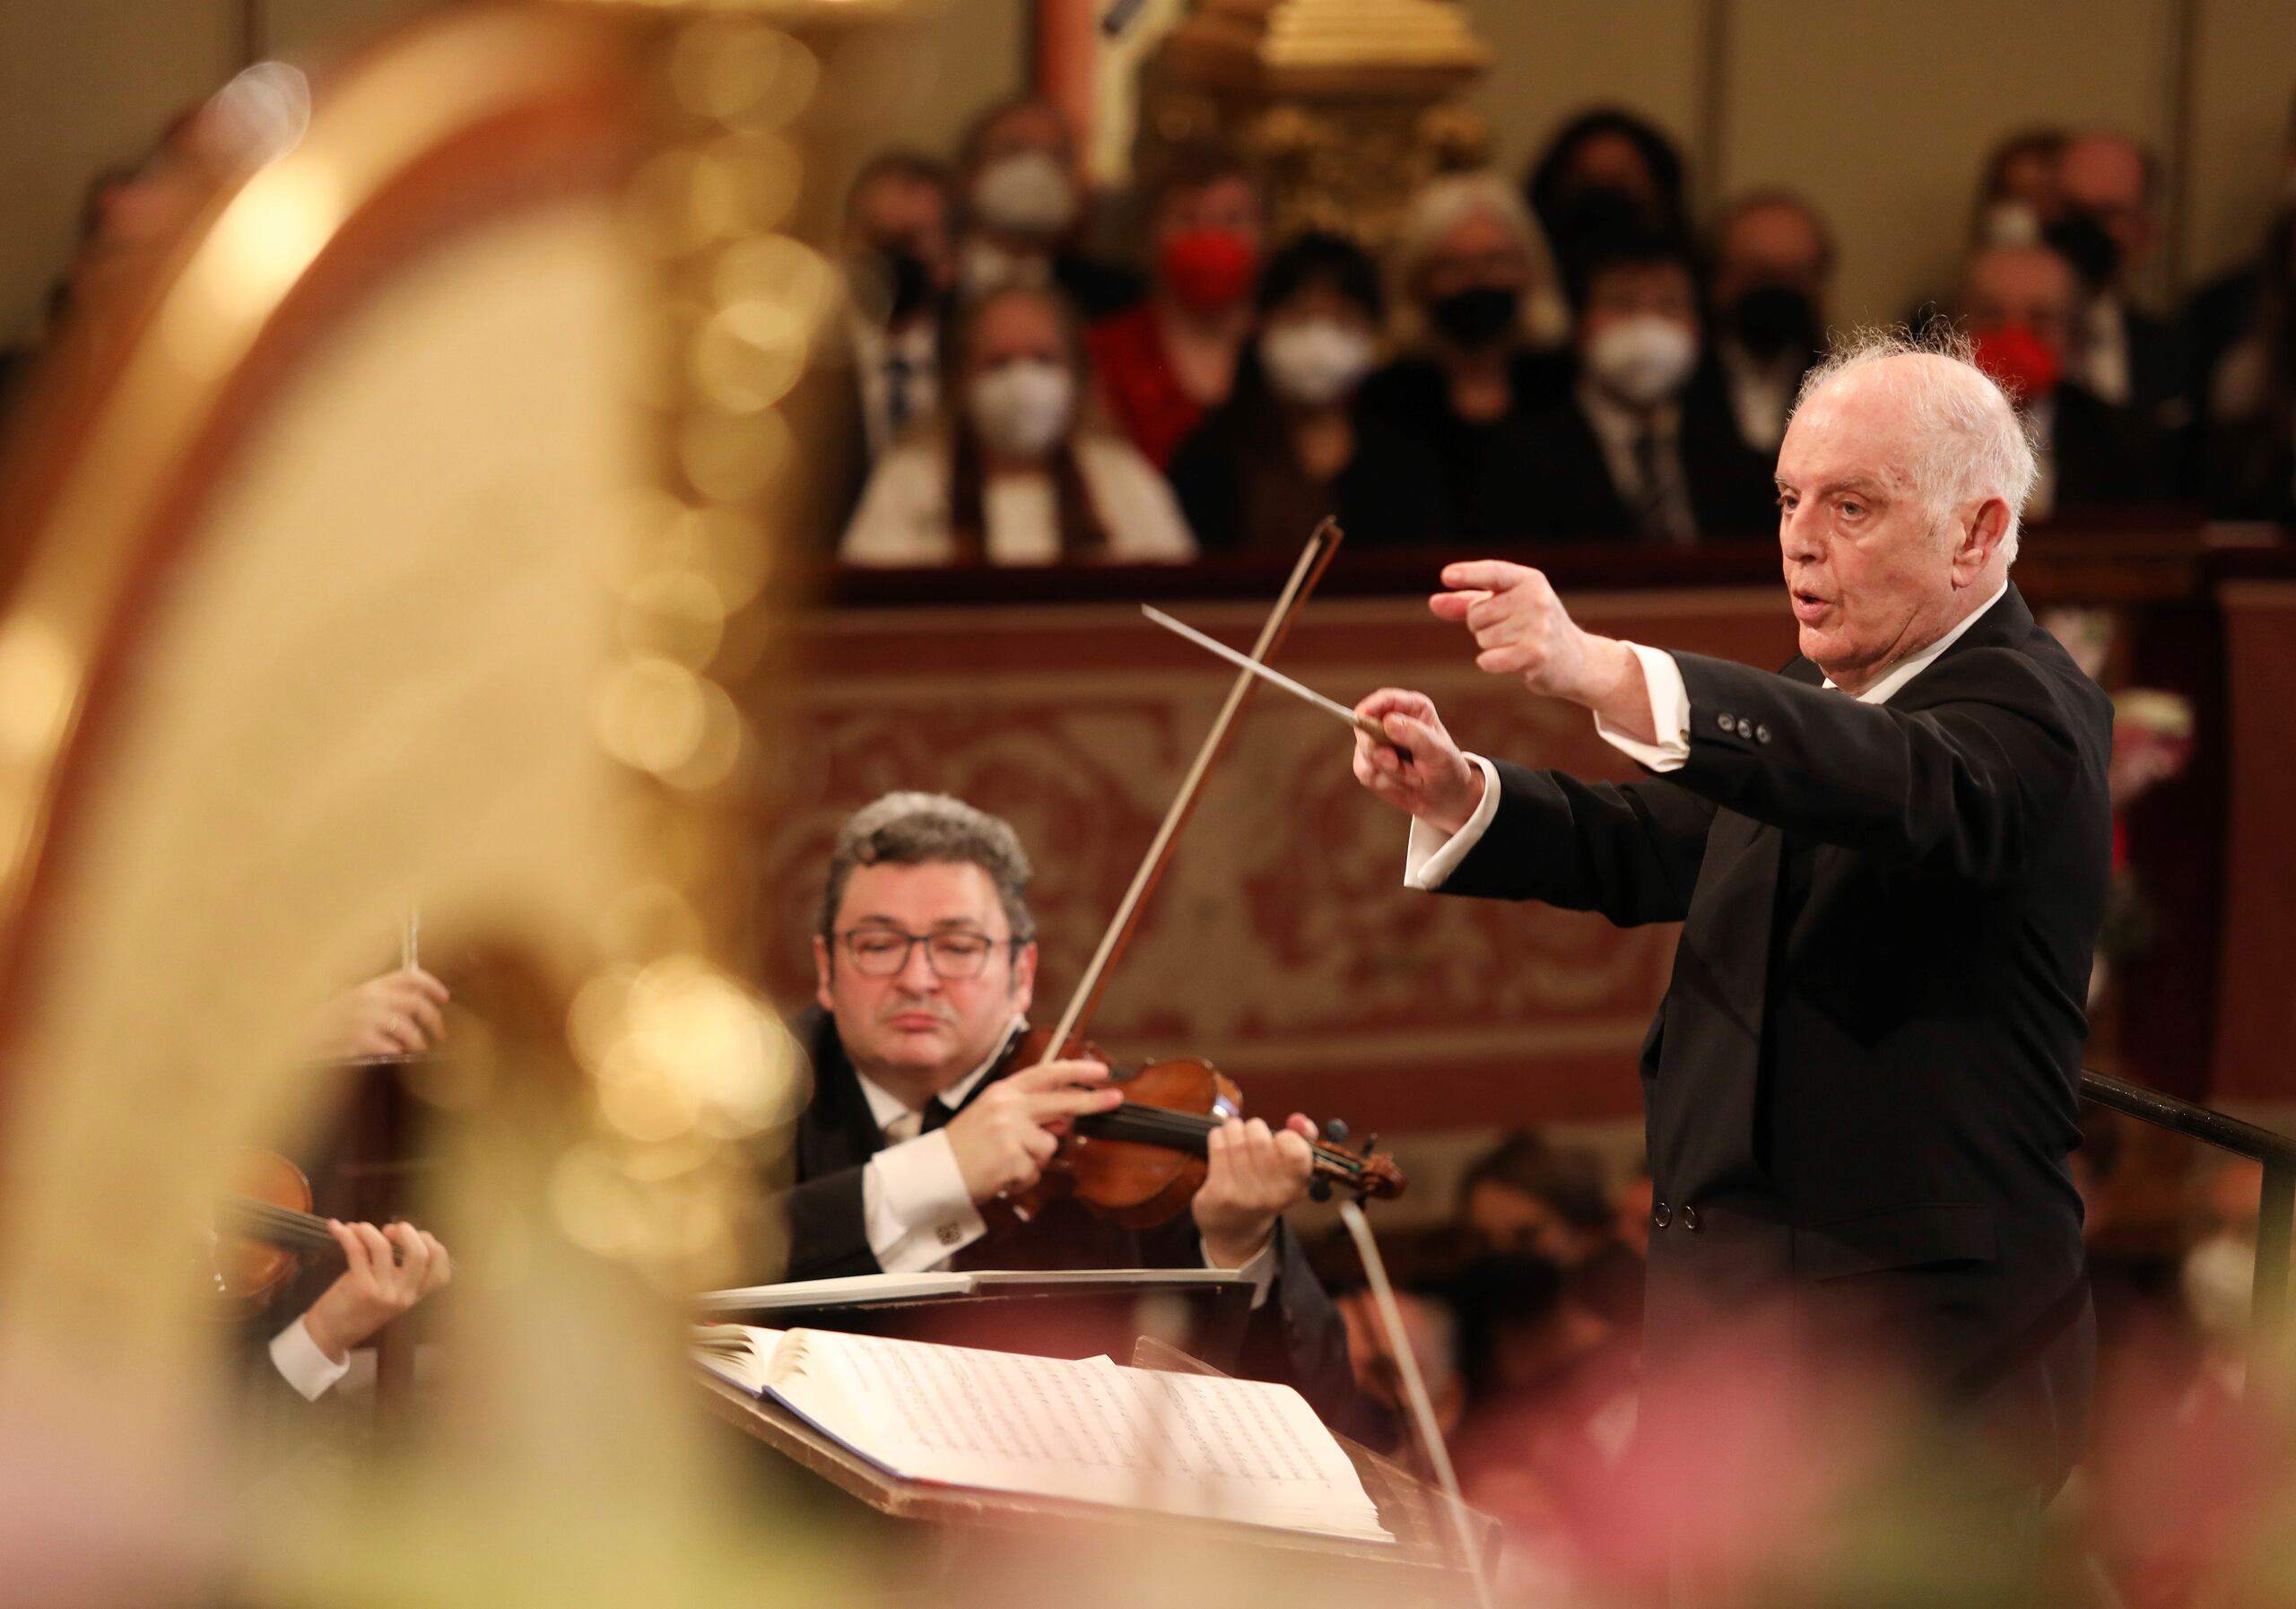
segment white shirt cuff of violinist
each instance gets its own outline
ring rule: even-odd
[[[349,1357],[339,1363],[328,1358],[310,1335],[304,1319],[300,1317],[273,1338],[269,1347],[270,1356],[282,1376],[304,1398],[315,1402],[349,1373]]]
[[[1465,757],[1480,769],[1485,780],[1481,800],[1469,820],[1446,839],[1436,828],[1415,817],[1411,821],[1404,882],[1406,887],[1429,891],[1439,889],[1465,857],[1475,847],[1494,817],[1499,803],[1500,783],[1494,764],[1481,755],[1470,753]]]
[[[1280,1226],[1272,1231],[1264,1245],[1239,1270],[1254,1285],[1251,1307],[1255,1311],[1268,1300],[1277,1267],[1276,1247]],[[1206,1251],[1203,1255],[1205,1268],[1218,1268]]]
[[[1670,653],[1629,642],[1643,670],[1656,742],[1646,743],[1617,731],[1596,717],[1596,735],[1653,772],[1664,773],[1680,769],[1690,757],[1690,699],[1679,665]]]
[[[865,1165],[863,1184],[865,1224],[870,1248],[881,1268],[887,1273],[911,1273],[939,1269],[957,1252],[986,1234],[987,1225],[972,1203],[945,1130],[937,1130],[877,1152]]]

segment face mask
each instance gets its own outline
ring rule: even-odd
[[[2043,230],[2043,241],[2067,259],[2085,285],[2094,291],[2109,286],[2117,276],[2121,260],[2121,246],[2090,213],[2074,208],[2063,218]]]
[[[1369,335],[1329,321],[1317,320],[1273,327],[1260,336],[1257,353],[1273,389],[1283,399],[1308,406],[1322,406],[1352,392],[1370,366],[1375,351]]]
[[[1257,252],[1250,239],[1229,230],[1206,228],[1185,230],[1166,239],[1158,255],[1158,271],[1161,281],[1181,303],[1204,311],[1235,306],[1249,291],[1257,269]]]
[[[1462,346],[1481,347],[1495,342],[1514,328],[1519,317],[1521,293],[1511,287],[1483,285],[1457,291],[1431,301],[1425,307],[1430,322],[1440,334]]]
[[[878,247],[857,267],[857,293],[863,305],[888,324],[902,323],[926,309],[936,297],[928,266],[918,255],[896,244]]]
[[[1819,340],[1816,309],[1809,296],[1787,285],[1766,285],[1742,293],[1725,312],[1731,332],[1746,351],[1759,360],[1770,361],[1787,353],[1805,355],[1815,350]]]
[[[1987,332],[1976,339],[1974,355],[1978,365],[2007,392],[2013,403],[2022,405],[2052,394],[2062,376],[2060,356],[2029,328],[2022,325],[2009,325]]]
[[[970,191],[972,208],[980,220],[996,230],[1040,239],[1065,233],[1076,218],[1079,202],[1074,181],[1057,158],[1042,151],[1030,151],[997,160],[979,172]]]
[[[1687,378],[1696,359],[1696,344],[1690,329],[1679,321],[1654,315],[1639,315],[1610,326],[1596,335],[1586,350],[1587,366],[1598,381],[1621,399],[1638,406],[1650,406],[1677,391]]]
[[[1074,382],[1066,368],[1037,360],[1021,360],[1003,365],[974,380],[968,397],[970,417],[979,435],[991,449],[1009,457],[1033,458],[1045,455],[1066,433],[1074,399]]]

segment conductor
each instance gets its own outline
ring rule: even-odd
[[[1597,910],[1617,924],[1683,923],[1670,984],[1640,1056],[1655,1200],[1647,1280],[1645,1425],[1673,1411],[1701,1352],[1734,1317],[1762,1309],[1785,1326],[1791,1382],[1845,1356],[1889,1364],[1935,1402],[1952,1404],[2012,1458],[2015,1490],[2045,1500],[2080,1457],[2093,1360],[2077,1196],[2070,1178],[2087,975],[2108,886],[2109,702],[2036,622],[2009,577],[2036,454],[2009,400],[1951,338],[1865,335],[1838,351],[1806,378],[1777,462],[1780,548],[1800,653],[1779,674],[1605,638],[1578,626],[1540,571],[1495,561],[1449,565],[1431,609],[1473,633],[1478,668],[1591,710],[1599,733],[1648,774],[1615,787],[1463,754],[1425,696],[1389,688],[1361,703],[1396,746],[1358,735],[1353,770],[1364,786],[1412,816],[1405,881],[1421,889]]]

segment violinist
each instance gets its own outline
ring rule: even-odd
[[[249,1317],[248,1341],[267,1355],[266,1379],[275,1374],[306,1400],[317,1401],[348,1374],[350,1352],[450,1281],[452,1259],[435,1236],[404,1222],[385,1225],[324,1220],[324,1230],[334,1244]],[[411,963],[345,990],[323,1005],[312,1021],[314,1054],[326,1060],[423,1052],[445,1039],[448,989],[431,974]],[[297,1315],[283,1324],[281,1313]]]
[[[1106,1268],[1207,1266],[1244,1270],[1256,1286],[1243,1371],[1295,1385],[1322,1411],[1344,1399],[1351,1380],[1344,1326],[1280,1215],[1309,1192],[1313,1127],[1299,1114],[1279,1127],[1251,1118],[1216,1126],[1206,1138],[1207,1172],[1188,1212],[1154,1230],[1128,1229],[1057,1199],[1025,1221],[991,1232],[999,1202],[1036,1185],[1069,1121],[1116,1108],[1123,1098],[1102,1063],[1068,1058],[1032,1065],[1017,1052],[1038,968],[1025,856],[1010,824],[947,796],[895,792],[858,811],[839,832],[814,942],[818,1004],[792,1025],[813,1062],[814,1086],[796,1141],[796,1185],[787,1194],[791,1279],[959,1267]]]

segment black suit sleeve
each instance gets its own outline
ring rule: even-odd
[[[1442,892],[1516,900],[1536,900],[1566,909],[1598,911],[1621,926],[1682,919],[1686,916],[1715,808],[1706,799],[1667,780],[1620,785],[1585,782],[1555,771],[1534,771],[1498,761],[1501,800],[1484,834],[1440,887]]]
[[[1279,1220],[1274,1230],[1276,1266],[1267,1300],[1251,1313],[1235,1370],[1240,1376],[1291,1385],[1327,1423],[1350,1402],[1354,1389],[1344,1324],[1309,1262],[1302,1244],[1289,1225]],[[1200,1238],[1190,1217],[1185,1214],[1142,1237],[1140,1254],[1143,1265],[1178,1268],[1206,1267]]]
[[[1690,696],[1691,753],[1673,779],[1718,804],[1766,823],[1935,874],[1992,887],[2011,879],[2060,817],[2083,763],[2079,712],[2070,707],[2071,690],[2058,688],[2026,655],[1989,647],[1960,651],[1925,672],[1922,708],[1875,705],[1732,663],[1681,652],[1674,656]]]
[[[797,1281],[874,1274],[883,1272],[868,1243],[864,1200],[865,1164],[838,1170],[795,1186],[778,1198],[786,1215],[789,1243],[789,1261],[784,1280]]]

